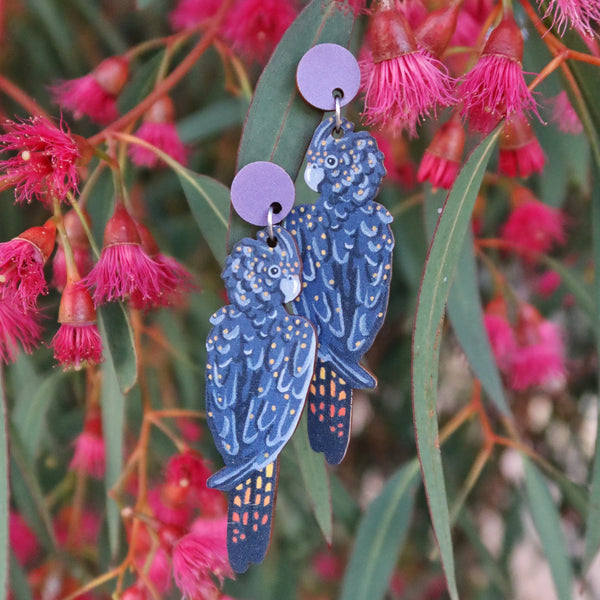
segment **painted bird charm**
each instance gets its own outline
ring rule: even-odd
[[[328,463],[338,464],[346,452],[350,434],[352,389],[375,388],[377,380],[358,363],[372,344],[383,323],[388,301],[394,240],[390,225],[392,218],[389,212],[374,200],[385,172],[383,156],[369,132],[354,132],[354,125],[343,118],[339,136],[335,131],[335,121],[333,117],[322,122],[316,130],[307,153],[307,165],[304,177],[309,187],[321,194],[314,204],[295,207],[285,219],[285,226],[296,239],[303,264],[303,291],[294,303],[294,312],[309,319],[317,328],[318,346],[316,366],[307,401],[309,437],[313,450],[324,453]]]
[[[206,404],[208,423],[216,445],[226,465],[207,481],[210,487],[229,492],[228,509],[228,553],[231,566],[237,572],[244,572],[251,562],[260,562],[265,556],[270,539],[278,470],[278,455],[295,430],[301,415],[314,368],[316,349],[316,335],[311,323],[304,318],[288,314],[283,304],[292,301],[301,290],[301,263],[294,239],[282,227],[274,227],[275,245],[270,245],[266,231],[260,231],[256,240],[246,238],[237,244],[228,258],[222,275],[230,302],[211,317],[213,328],[207,339]]]

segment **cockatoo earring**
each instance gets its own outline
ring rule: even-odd
[[[313,450],[324,453],[328,463],[337,464],[342,460],[348,445],[350,432],[352,389],[374,388],[377,383],[373,375],[360,365],[361,358],[370,347],[383,323],[388,303],[394,242],[390,225],[393,216],[374,200],[386,171],[383,165],[383,155],[372,136],[366,131],[354,132],[354,124],[341,117],[341,108],[355,97],[360,85],[360,71],[355,58],[347,49],[334,44],[323,44],[314,47],[303,56],[297,68],[297,87],[307,102],[324,111],[336,111],[317,127],[307,152],[307,165],[304,177],[309,187],[319,194],[314,204],[297,206],[291,210],[284,223],[297,242],[303,264],[303,291],[293,304],[294,312],[310,320],[317,330],[318,344],[316,365],[307,400],[309,438]]]
[[[294,238],[283,228],[275,224],[287,215],[294,202],[294,185],[285,171],[273,163],[259,162],[247,165],[236,175],[231,188],[232,204],[241,217],[253,224],[267,227],[258,232],[256,239],[246,238],[235,244],[222,274],[230,304],[221,308],[210,318],[213,328],[207,339],[206,404],[208,424],[225,466],[208,480],[208,486],[228,492],[228,556],[234,572],[245,572],[250,562],[261,563],[269,545],[277,484],[279,454],[293,433],[301,416],[314,368],[317,341],[314,328],[307,319],[289,314],[283,306],[297,297],[301,289],[301,262]]]

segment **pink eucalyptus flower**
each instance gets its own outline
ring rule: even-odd
[[[532,112],[537,115],[536,104],[525,82],[522,69],[524,43],[522,34],[512,15],[508,14],[492,32],[484,47],[481,57],[471,71],[464,76],[460,94],[464,104],[461,115],[467,118],[472,129],[487,133],[502,119],[521,112]]]
[[[170,497],[180,503],[184,502],[195,508],[199,509],[204,517],[215,517],[223,515],[225,511],[224,498],[222,492],[207,487],[206,482],[211,473],[199,454],[189,449],[187,452],[175,455],[169,460],[166,471],[166,481],[169,488]]]
[[[395,135],[393,131],[387,130],[372,132],[373,137],[376,139],[378,147],[384,155],[384,165],[387,172],[386,181],[395,183],[400,186],[405,190],[412,190],[416,184],[416,166],[410,155],[408,140],[401,136]]]
[[[562,245],[566,242],[565,225],[565,219],[560,210],[548,206],[539,201],[525,188],[519,188],[520,191],[516,205],[502,229],[501,234],[502,239],[510,243],[541,253],[547,253],[556,245]]]
[[[161,150],[183,165],[187,162],[188,150],[181,141],[177,132],[174,121],[174,109],[173,104],[169,97],[165,96],[155,102],[144,117],[144,122],[136,132],[136,136]],[[130,148],[129,153],[132,160],[136,165],[151,168],[163,164],[160,158],[152,151],[140,145],[133,144]]]
[[[175,9],[169,14],[169,22],[174,30],[183,30],[196,27],[215,15],[221,5],[221,0],[180,0]]]
[[[445,189],[450,189],[454,183],[458,174],[462,159],[465,141],[465,132],[460,122],[454,118],[440,126],[440,127],[424,154],[416,178],[421,182],[429,180],[433,186]]]
[[[104,246],[99,261],[84,280],[87,286],[94,289],[93,298],[96,306],[105,302],[119,299],[126,300],[133,294],[138,294],[143,301],[159,304],[163,291],[161,287],[162,278],[161,267],[144,252],[135,222],[122,204],[118,202],[113,215],[107,223],[104,234]]]
[[[152,510],[156,518],[164,524],[186,529],[191,521],[193,513],[193,507],[185,502],[185,497],[182,496],[179,486],[172,485],[167,484],[151,489],[148,494],[148,503]]]
[[[37,116],[23,121],[5,121],[4,126],[6,133],[0,136],[0,149],[5,152],[17,152],[16,156],[0,161],[0,189],[15,188],[15,201],[21,203],[30,203],[34,198],[45,204],[51,204],[53,196],[63,201],[67,194],[77,192],[79,177],[76,167],[83,158],[79,144],[86,147],[86,157],[89,150],[83,138],[71,135],[67,126],[61,121],[59,128],[43,117]]]
[[[70,369],[79,370],[89,365],[94,365],[102,362],[102,341],[97,327],[95,323],[77,325],[67,324],[62,324],[53,339],[50,345],[54,350],[54,357],[65,370]]]
[[[290,0],[237,0],[230,12],[223,32],[225,37],[229,39],[236,51],[249,60],[255,60],[262,63],[266,61],[296,16],[297,12],[294,3]]]
[[[0,297],[0,362],[6,363],[14,361],[18,354],[20,345],[26,353],[31,353],[35,347],[39,344],[42,330],[39,324],[39,315],[35,310],[23,309],[23,307]]]
[[[520,177],[527,178],[535,172],[542,173],[545,163],[545,157],[542,149],[529,123],[522,113],[516,113],[507,119],[502,129],[499,145],[499,158],[498,169],[501,174],[511,177]]]
[[[126,83],[129,75],[129,60],[121,56],[107,58],[103,61],[90,73],[83,77],[62,82],[56,85],[52,89],[54,101],[63,108],[71,112],[76,120],[86,115],[97,124],[105,125],[117,119],[119,115],[116,102],[118,95]]]
[[[130,298],[131,305],[135,308],[142,310],[149,310],[161,307],[182,305],[187,294],[196,289],[191,274],[173,258],[162,254],[158,245],[151,233],[143,224],[136,222],[137,229],[140,237],[143,250],[159,267],[160,287],[163,294],[158,298],[151,299],[142,297],[139,292],[134,292]]]
[[[547,104],[552,111],[551,118],[552,122],[556,124],[559,130],[564,133],[575,135],[581,134],[583,130],[582,124],[568,97],[567,93],[563,90],[555,97],[548,99]]]
[[[45,263],[51,254],[54,247],[56,231],[55,223],[50,218],[44,226],[30,228],[8,242],[0,243],[0,297],[22,305],[23,309],[34,308],[39,294],[47,294],[48,290],[43,270]]]
[[[201,440],[203,436],[203,431],[201,427],[194,420],[185,418],[180,418],[176,420],[176,422],[183,437],[187,442],[193,443],[197,442]]]
[[[597,0],[549,0],[545,11],[542,18],[552,17],[552,27],[556,29],[562,37],[569,26],[581,34],[590,37],[594,36],[594,31],[593,24],[600,22],[600,2]],[[542,0],[538,0],[538,4],[541,8]]]
[[[556,324],[540,318],[533,331],[529,332],[528,339],[517,347],[512,357],[510,383],[511,388],[516,391],[522,391],[530,387],[537,386],[553,387],[564,384],[566,376],[564,343],[563,343],[561,330]]]
[[[106,466],[105,454],[105,443],[103,437],[101,416],[98,410],[94,409],[86,417],[83,431],[75,441],[75,450],[74,455],[69,466],[70,469],[84,473],[94,478],[99,479],[103,478]]]
[[[63,292],[59,309],[59,322],[61,326],[51,342],[51,346],[54,350],[54,357],[65,370],[70,368],[77,370],[89,365],[95,365],[102,361],[102,341],[96,323],[96,313],[91,295],[84,285],[79,281],[75,283],[68,282]]]
[[[36,537],[24,520],[17,512],[11,510],[9,514],[9,537],[10,547],[21,566],[25,566],[33,559],[34,559],[39,551],[39,544]]]
[[[145,553],[136,560],[138,569],[145,572],[147,578],[152,584],[155,590],[162,596],[167,595],[172,587],[171,566],[171,560],[164,548],[160,547],[157,550],[149,554]],[[141,579],[136,585],[143,593],[145,586]],[[150,595],[141,597],[145,597],[151,598]],[[148,558],[151,562],[148,566]]]
[[[535,291],[541,296],[546,298],[552,296],[559,287],[561,283],[561,277],[555,270],[547,270],[537,278],[534,284]]]
[[[206,487],[206,482],[211,472],[205,465],[201,455],[192,450],[175,455],[170,458],[166,468],[166,478],[167,482],[176,484],[187,491],[201,490]]]
[[[453,82],[444,65],[429,52],[418,49],[417,42],[408,22],[402,14],[383,5],[373,16],[371,27],[371,45],[372,53],[360,61],[362,86],[365,93],[365,109],[363,113],[363,122],[368,125],[382,125],[389,124],[397,133],[405,129],[411,137],[416,136],[416,127],[431,111],[436,115],[437,106],[451,106],[455,101],[452,95]]]
[[[197,593],[201,589],[208,590],[215,587],[211,576],[216,577],[221,583],[225,577],[233,578],[233,572],[228,562],[226,537],[227,533],[227,517],[218,520],[210,521],[199,519],[195,521],[191,532],[180,539],[175,545],[172,556],[173,574],[177,587],[188,598],[203,598]]]
[[[315,554],[311,561],[313,569],[322,580],[334,582],[341,580],[344,570],[344,565],[340,557],[335,554],[331,551],[322,551]]]
[[[516,339],[512,328],[506,317],[500,314],[496,314],[490,313],[486,310],[484,317],[484,323],[490,342],[493,354],[500,369],[504,372],[508,369],[511,364],[513,354],[516,348]]]

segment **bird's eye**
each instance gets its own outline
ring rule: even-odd
[[[279,276],[280,272],[280,270],[278,266],[273,265],[268,268],[268,274],[271,278],[275,278]]]
[[[334,168],[338,165],[338,161],[336,157],[332,156],[328,156],[325,161],[327,167],[330,168]]]

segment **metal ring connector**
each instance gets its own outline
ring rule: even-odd
[[[267,220],[268,242],[271,247],[273,247],[276,245],[277,241],[274,235],[273,222],[273,216],[275,213],[275,204],[270,204],[268,211]]]
[[[334,130],[336,134],[342,133],[342,128],[341,105],[341,100],[343,96],[343,92],[337,88],[333,93],[335,104],[335,116],[336,122]]]

